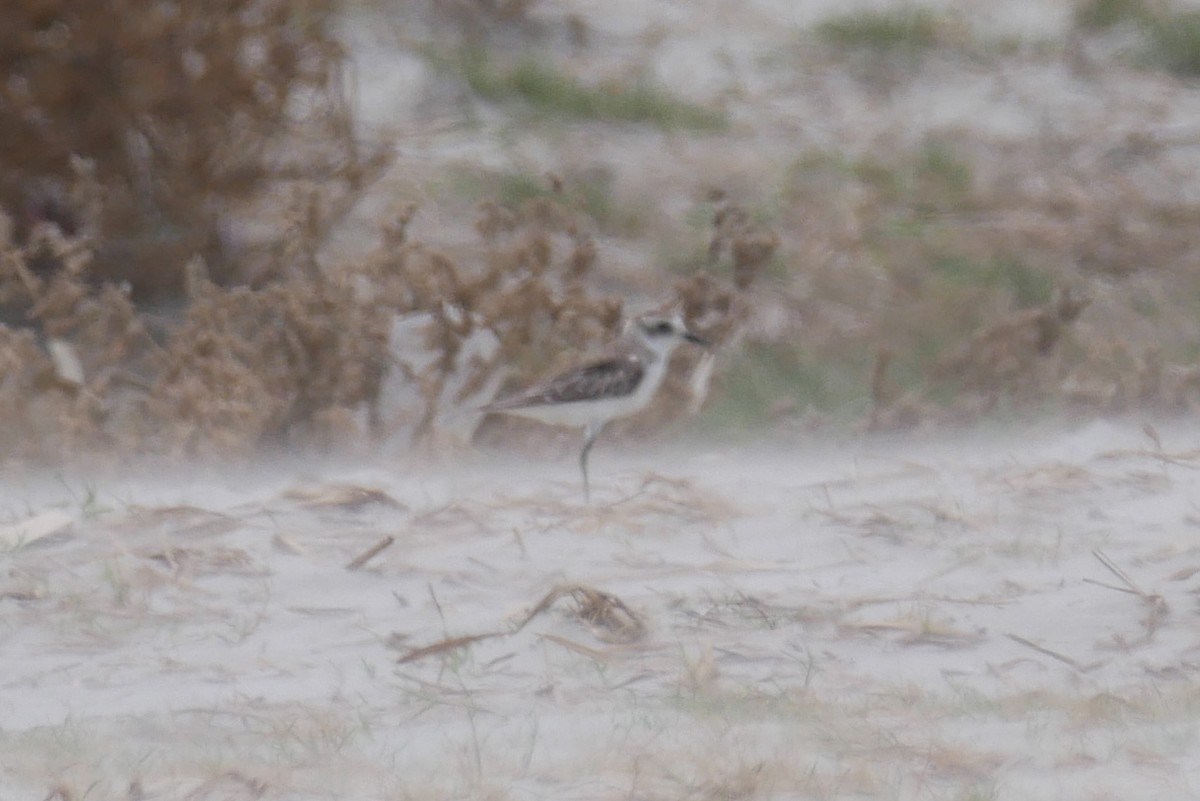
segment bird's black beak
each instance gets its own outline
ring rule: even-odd
[[[689,331],[684,333],[683,338],[687,341],[705,348],[710,348],[711,344],[709,341]]]

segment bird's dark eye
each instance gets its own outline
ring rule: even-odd
[[[673,332],[673,326],[668,321],[662,321],[653,325],[650,329],[650,333],[657,335],[667,335]]]

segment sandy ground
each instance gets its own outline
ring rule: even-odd
[[[298,465],[113,480],[43,477],[5,488],[0,505],[6,520],[62,523],[62,530],[0,556],[0,798],[40,798],[57,786],[74,798],[682,798],[1187,799],[1200,792],[1197,722],[1200,454],[1195,426],[1160,426],[1161,450],[1139,425],[1092,423],[1071,431],[1026,430],[966,436],[937,445],[915,439],[764,447],[688,448],[631,454],[611,442],[596,449],[596,499],[584,506],[571,459],[519,465],[478,458],[455,466],[397,462]],[[396,542],[353,571],[346,564],[389,535]],[[503,635],[450,647],[446,639],[494,632]]]

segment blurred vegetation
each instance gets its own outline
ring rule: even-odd
[[[1126,22],[1140,23],[1149,17],[1149,8],[1144,0],[1085,0],[1076,5],[1074,16],[1076,24],[1084,29],[1105,30]]]
[[[1091,141],[1050,133],[1025,141],[996,140],[966,128],[910,140],[884,131],[868,149],[800,148],[769,171],[741,175],[740,143],[712,139],[727,128],[726,114],[686,102],[650,82],[588,83],[542,60],[500,55],[532,52],[529,40],[510,48],[468,39],[422,55],[459,78],[455,84],[528,124],[529,113],[595,123],[608,136],[618,121],[706,137],[694,160],[697,173],[732,176],[727,187],[697,177],[691,211],[674,226],[651,182],[618,191],[617,168],[591,161],[563,164],[558,172],[457,162],[435,165],[433,191],[447,245],[416,236],[416,206],[371,207],[351,254],[331,248],[331,233],[386,165],[387,154],[364,143],[353,116],[345,54],[331,33],[334,1],[231,0],[200,6],[120,1],[103,8],[50,0],[17,0],[2,13],[0,107],[10,120],[0,135],[0,405],[10,415],[0,437],[2,463],[69,460],[83,454],[229,455],[288,445],[437,441],[459,413],[567,363],[618,333],[627,298],[669,289],[696,330],[721,346],[716,367],[691,350],[678,353],[661,402],[620,429],[642,433],[672,420],[680,407],[702,405],[705,432],[816,425],[888,429],[972,420],[1014,409],[1200,409],[1200,325],[1193,322],[1200,285],[1192,254],[1196,203],[1145,188],[1184,185],[1187,177],[1148,135]],[[853,12],[817,25],[816,36],[845,50],[916,54],[960,40],[959,21],[918,7],[898,12]],[[1176,72],[1186,75],[1191,19],[1134,1],[1078,5],[1076,24],[1094,35],[1126,22]],[[529,24],[526,2],[466,4],[473,26]],[[520,421],[474,420],[463,438],[526,440]],[[627,273],[604,264],[616,253]],[[441,14],[465,7],[432,4]]]
[[[501,65],[484,47],[464,47],[453,61],[447,62],[441,56],[434,59],[457,71],[479,97],[494,101],[522,101],[534,110],[554,117],[571,120],[594,120],[648,124],[671,131],[719,132],[727,127],[728,120],[722,112],[684,101],[649,79],[641,78],[630,81],[609,81],[594,85],[583,82],[549,63],[544,55],[525,55],[512,66]]]
[[[248,454],[279,446],[359,444],[387,436],[432,442],[449,412],[488,397],[503,382],[525,380],[557,357],[611,338],[621,325],[622,301],[596,292],[588,278],[597,260],[593,218],[614,220],[610,181],[603,172],[533,180],[511,173],[480,189],[476,248],[455,258],[409,235],[415,206],[399,206],[372,219],[375,249],[359,248],[343,263],[327,247],[334,226],[379,172],[385,157],[366,149],[357,133],[341,47],[330,33],[335,4],[241,0],[184,8],[168,3],[97,8],[21,0],[0,30],[0,50],[10,77],[0,88],[0,106],[13,110],[17,124],[3,127],[5,171],[0,194],[0,403],[9,417],[0,435],[0,464],[124,458],[133,452],[183,458]],[[639,117],[693,113],[662,95],[617,92],[593,111]],[[396,377],[407,402],[383,412],[383,384]],[[721,293],[692,294],[692,314],[703,314]]]
[[[1050,302],[1054,281],[1050,275],[1032,268],[1016,256],[1000,257],[981,262],[960,256],[949,256],[935,260],[931,266],[932,274],[949,282],[968,287],[995,287],[1011,293],[1015,306],[1021,310]]]
[[[1184,78],[1200,77],[1200,11],[1188,8],[1178,10],[1168,5],[1140,0],[1086,0],[1075,7],[1075,21],[1077,26],[1086,31],[1103,32],[1122,25],[1135,26],[1143,40],[1136,59],[1145,66],[1166,71]]]
[[[943,19],[932,9],[918,6],[902,8],[857,10],[826,19],[816,26],[816,35],[824,42],[842,47],[862,48],[880,52],[899,52],[915,54],[939,45]]]
[[[1144,30],[1148,40],[1143,53],[1146,61],[1178,76],[1192,78],[1200,75],[1200,11],[1191,10],[1169,14],[1154,14],[1144,21]]]
[[[331,203],[320,211],[333,217],[333,195],[353,193],[366,180],[373,165],[361,153],[343,87],[344,52],[329,32],[334,0],[228,0],[199,4],[115,0],[106,4],[44,0],[15,0],[6,4],[0,29],[0,107],[5,110],[0,136],[0,205],[13,217],[15,243],[25,245],[38,221],[55,222],[66,235],[86,234],[92,246],[88,280],[128,282],[136,298],[177,296],[182,286],[183,264],[194,254],[202,255],[213,278],[221,283],[255,280],[255,264],[237,249],[271,243],[238,241],[237,216],[281,187],[305,180],[321,183]],[[96,197],[79,197],[73,160],[86,165]],[[48,262],[35,271],[52,271]]]
[[[614,185],[615,177],[613,170],[603,167],[575,169],[559,174],[543,174],[532,171],[510,170],[500,171],[484,169],[476,165],[455,165],[447,168],[448,184],[454,192],[474,202],[496,202],[508,207],[517,208],[530,201],[551,199],[579,213],[603,232],[618,236],[635,237],[644,233],[647,219],[654,211],[650,204],[633,199],[617,197]]]

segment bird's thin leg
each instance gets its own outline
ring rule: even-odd
[[[588,455],[595,441],[603,427],[603,423],[599,424],[590,424],[585,431],[584,443],[580,455],[580,464],[582,473],[585,502],[590,502],[590,491],[587,462]]]

